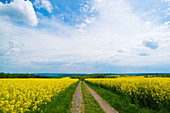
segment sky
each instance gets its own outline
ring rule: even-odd
[[[170,0],[0,0],[0,72],[29,73],[108,73],[170,73]]]

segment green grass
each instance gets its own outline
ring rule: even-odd
[[[92,95],[86,86],[85,86],[83,82],[81,84],[83,97],[84,103],[85,113],[104,113],[104,112],[99,104]]]
[[[86,81],[87,85],[90,87],[94,90],[105,100],[113,107],[121,113],[170,113],[166,110],[162,109],[158,111],[157,109],[157,111],[152,109],[146,108],[140,108],[138,105],[132,104],[130,98],[126,97],[121,97],[123,96],[114,93],[106,89],[102,88],[99,86],[94,85]]]
[[[55,97],[54,98],[56,99],[52,99],[52,101],[46,105],[41,105],[41,110],[39,111],[43,110],[43,113],[70,113],[71,105],[71,103],[73,99],[73,95],[75,92],[77,85],[78,87],[78,82],[77,82],[73,84],[64,91],[60,93],[60,94]],[[36,110],[35,112],[37,113]]]

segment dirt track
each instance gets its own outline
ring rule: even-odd
[[[97,101],[100,105],[105,113],[119,113],[119,112],[115,110],[112,106],[103,99],[102,98],[101,96],[100,96],[92,89],[84,82],[84,83],[88,89]]]
[[[81,87],[81,82],[80,80],[78,87],[77,87],[74,95],[73,96],[73,100],[72,104],[71,113],[84,113],[84,104],[82,96]]]
[[[78,86],[77,87],[74,95],[73,96],[73,100],[72,104],[71,113],[85,113],[84,106],[84,105],[81,89],[81,81],[80,81]],[[102,108],[105,113],[120,113],[117,111],[108,103],[92,89],[84,82],[83,82],[88,89],[99,104]]]

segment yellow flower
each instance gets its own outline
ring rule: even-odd
[[[19,112],[23,113],[26,112],[30,112],[34,110],[40,110],[38,107],[39,105],[44,103],[51,102],[51,99],[55,96],[56,96],[62,91],[69,87],[72,84],[78,81],[77,79],[70,79],[66,78],[64,79],[0,79],[0,96],[1,94],[0,103],[0,111],[1,109],[4,113],[10,110],[10,112],[14,112],[12,113]],[[33,106],[34,107],[30,109],[31,106]]]

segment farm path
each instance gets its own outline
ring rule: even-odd
[[[119,112],[115,110],[112,106],[103,99],[102,98],[101,96],[100,96],[92,89],[84,82],[83,82],[91,93],[99,104],[102,108],[105,113],[119,113]]]
[[[72,104],[71,113],[85,113],[84,110],[84,105],[82,93],[81,86],[81,81],[80,81],[77,87],[74,95],[73,96],[73,100]]]

